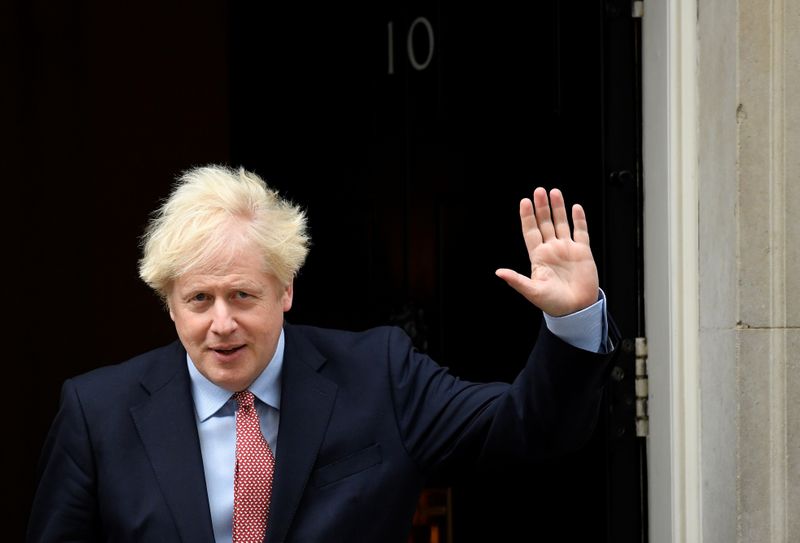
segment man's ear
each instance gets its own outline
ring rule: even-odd
[[[282,301],[283,311],[286,312],[290,310],[292,306],[293,296],[293,280],[291,280],[284,290],[281,301]]]
[[[168,310],[169,314],[170,317],[173,322],[175,321],[175,316],[168,298],[164,298],[164,305],[167,310]]]

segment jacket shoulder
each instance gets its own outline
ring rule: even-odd
[[[105,365],[68,379],[64,386],[72,386],[78,389],[91,393],[95,391],[104,396],[120,392],[133,385],[137,385],[144,380],[160,379],[165,379],[175,372],[181,360],[185,360],[185,351],[178,340],[171,343],[137,355],[127,360],[113,364]]]
[[[411,340],[407,333],[400,327],[387,325],[379,326],[357,331],[328,328],[306,325],[286,325],[287,335],[295,338],[299,338],[310,343],[321,352],[327,355],[334,356],[338,354],[346,355],[350,358],[358,354],[371,354],[370,358],[378,354],[380,349],[392,349],[396,348],[411,349]]]

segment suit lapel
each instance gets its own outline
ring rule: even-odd
[[[184,350],[177,343],[163,359],[155,361],[150,372],[142,379],[142,385],[150,394],[150,398],[144,402],[131,408],[131,413],[165,498],[183,541],[199,542],[213,540],[213,531],[208,503],[206,485],[191,393],[190,383]]]
[[[282,393],[278,442],[278,452],[267,536],[267,541],[284,541],[308,481],[327,427],[337,391],[337,385],[319,374],[318,370],[325,362],[324,356],[297,330],[287,324],[285,328],[286,340],[282,378]]]

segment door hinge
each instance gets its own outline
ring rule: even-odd
[[[644,2],[641,0],[633,0],[631,6],[631,16],[634,18],[643,18]]]
[[[647,365],[648,350],[647,347],[647,341],[645,337],[637,337],[635,340],[635,387],[636,409],[636,435],[639,437],[645,437],[649,435],[649,418],[648,409],[649,387]]]

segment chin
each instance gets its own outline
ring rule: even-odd
[[[238,378],[232,378],[224,372],[219,373],[213,373],[207,377],[211,382],[220,387],[233,393],[242,390],[239,386],[242,380]]]

